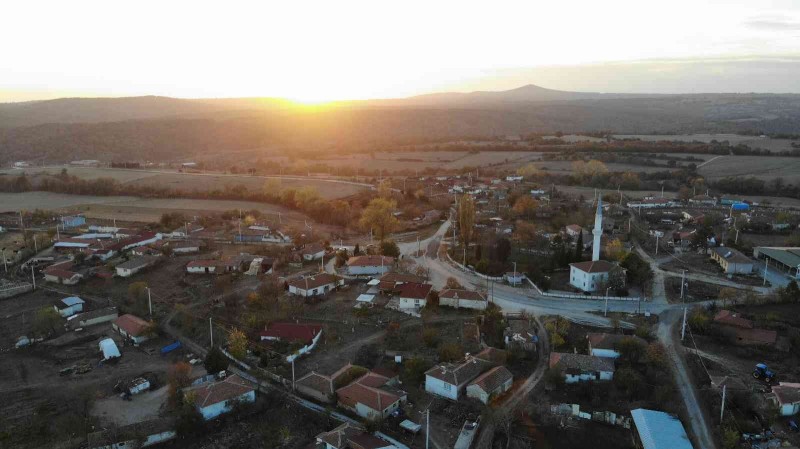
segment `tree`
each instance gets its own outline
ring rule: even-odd
[[[520,197],[515,201],[512,209],[514,213],[527,217],[531,217],[534,213],[539,204],[536,200],[529,196],[525,195]]]
[[[779,296],[782,302],[800,302],[800,288],[795,280],[792,280],[787,286],[779,290]]]
[[[692,190],[685,186],[683,186],[679,189],[678,194],[678,198],[684,201],[688,201],[692,196]]]
[[[381,255],[392,257],[396,258],[400,256],[400,251],[398,246],[396,242],[392,240],[381,241],[380,247]]]
[[[618,261],[622,261],[625,257],[627,253],[626,252],[621,241],[618,239],[614,239],[606,244],[605,250],[606,258],[611,260]]]
[[[533,163],[528,163],[517,170],[516,174],[524,177],[528,180],[533,177],[539,174],[540,171],[537,166]]]
[[[445,288],[448,289],[463,289],[463,286],[459,283],[457,279],[453,277],[448,277],[446,280]]]
[[[45,306],[36,311],[32,325],[34,331],[37,335],[44,336],[49,335],[56,331],[61,321],[61,317],[56,310],[52,307]]]
[[[463,357],[463,349],[460,344],[454,343],[444,343],[439,346],[439,360],[442,362],[453,362],[459,360]]]
[[[578,233],[578,236],[575,249],[575,254],[574,259],[579,262],[582,260],[584,247],[583,238],[583,233],[582,231]]]
[[[662,343],[654,342],[648,345],[645,355],[645,360],[648,366],[651,366],[657,368],[665,368],[667,365],[667,357],[666,350]]]
[[[226,370],[229,364],[229,359],[216,347],[212,347],[208,353],[204,362],[205,370],[210,374],[215,374],[220,372]]]
[[[237,359],[241,360],[245,358],[247,353],[247,347],[248,343],[246,334],[239,329],[233,328],[228,335],[228,346],[230,354]]]
[[[432,348],[436,346],[438,342],[438,331],[434,328],[424,328],[422,335],[422,339],[426,346]]]
[[[546,330],[548,331],[552,349],[554,349],[566,343],[565,338],[572,324],[564,318],[559,316],[552,320],[548,321],[545,325]]]
[[[424,373],[429,369],[430,365],[425,359],[418,357],[412,357],[405,362],[404,374],[407,380],[413,383],[420,383],[424,378]]]
[[[511,243],[507,238],[503,237],[498,239],[496,245],[496,250],[497,260],[502,263],[506,263],[510,255],[511,249]]]
[[[469,195],[465,194],[461,196],[458,206],[458,224],[462,242],[466,247],[471,242],[474,233],[475,215],[475,206],[474,199]]]
[[[378,239],[382,242],[387,234],[391,233],[395,229],[399,222],[393,214],[397,202],[383,198],[376,198],[371,200],[367,207],[363,210],[360,222],[361,227],[366,230],[372,230],[378,234]]]
[[[718,300],[722,301],[722,308],[726,307],[729,302],[733,303],[737,297],[739,293],[735,289],[728,287],[723,287],[719,292],[717,298]]]
[[[179,404],[180,394],[181,389],[188,387],[191,383],[191,378],[192,366],[185,362],[177,362],[169,367],[167,374],[168,394],[168,399],[171,406],[174,407]],[[187,403],[192,401],[183,401]]]
[[[638,340],[630,337],[627,337],[620,340],[618,348],[620,355],[620,361],[629,364],[638,364],[646,352],[646,345]]]

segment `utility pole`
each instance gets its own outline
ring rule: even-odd
[[[210,339],[210,345],[212,349],[213,347],[213,332],[212,319],[213,318],[209,317],[209,321]]]
[[[2,250],[2,254],[3,262],[6,274],[8,272],[7,261],[5,254],[5,247],[3,247]]]
[[[605,317],[607,316],[608,308],[608,297],[609,291],[611,287],[606,288],[605,301],[604,318]]]
[[[726,396],[726,389],[727,385],[723,385],[722,396],[722,400],[720,414],[720,419],[721,423],[724,417],[725,404]]]
[[[763,284],[765,287],[766,283],[766,278],[768,266],[769,259],[766,256],[765,258],[765,266],[763,280]]]
[[[429,449],[430,436],[429,427],[429,420],[430,412],[429,407],[426,411],[426,449]]]
[[[684,311],[682,324],[681,335],[681,340],[683,341],[685,336],[686,324],[687,309],[688,308],[684,307]]]
[[[685,302],[684,298],[684,294],[685,278],[686,270],[682,270],[681,287],[680,294],[680,298]]]
[[[292,360],[291,365],[292,363],[292,391],[295,391],[295,359],[293,356]]]
[[[35,253],[38,253],[38,245],[37,241],[36,234],[34,234],[33,237],[35,249]],[[737,235],[738,237],[738,234]]]
[[[148,287],[146,287],[148,295],[148,302],[149,310],[149,314],[152,320],[152,308],[151,293],[151,289]]]
[[[34,264],[31,264],[31,270],[33,287],[34,291],[36,288],[35,271]]]
[[[656,257],[658,255],[659,237],[659,231],[656,231],[656,246],[655,253]]]
[[[417,257],[419,257],[421,252],[421,246],[420,242],[419,235],[417,237],[418,249],[417,253]]]

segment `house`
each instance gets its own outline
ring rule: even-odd
[[[636,431],[634,435],[637,442],[637,447],[644,449],[693,449],[692,444],[681,422],[674,416],[664,412],[644,409],[631,410],[631,416],[633,420]]]
[[[395,259],[392,257],[377,255],[367,255],[363,256],[356,256],[349,258],[346,263],[347,267],[347,273],[354,276],[361,275],[383,275],[389,272],[394,264]]]
[[[408,274],[392,272],[389,272],[380,277],[378,287],[379,291],[386,293],[395,293],[401,284],[408,283],[417,283],[421,284],[425,283],[425,279],[419,276]]]
[[[461,289],[444,289],[439,295],[440,300],[439,304],[442,306],[447,306],[457,308],[463,308],[481,310],[485,310],[487,306],[488,302],[484,296],[478,292]]]
[[[681,204],[676,200],[664,198],[646,198],[640,201],[628,202],[626,207],[633,209],[641,209],[664,208],[670,208],[677,207]]]
[[[620,357],[619,347],[624,342],[637,342],[643,345],[647,345],[646,341],[640,337],[620,334],[598,333],[589,333],[587,336],[589,355],[599,357],[611,358],[615,359]]]
[[[693,206],[704,207],[715,207],[718,202],[717,198],[709,195],[701,194],[702,195],[697,195],[693,197],[688,200],[689,204]]]
[[[168,248],[171,249],[173,254],[186,254],[199,252],[203,246],[202,241],[198,240],[186,240],[184,241],[179,241],[169,242]]]
[[[614,366],[614,359],[580,354],[566,353],[558,353],[554,352],[550,354],[549,365],[550,369],[559,370],[564,376],[565,382],[569,384],[585,381],[604,380],[612,380],[615,369]]]
[[[140,448],[148,447],[174,439],[177,435],[175,428],[175,424],[173,420],[160,417],[152,420],[139,422],[124,426],[114,426],[113,429],[105,429],[87,434],[88,445],[87,449],[117,449]]]
[[[289,293],[303,297],[309,297],[326,294],[334,290],[338,287],[344,285],[344,281],[341,277],[327,273],[320,273],[315,275],[294,279],[288,282],[289,289]]]
[[[589,292],[597,291],[603,283],[607,282],[610,271],[616,266],[610,262],[602,260],[587,261],[570,264],[570,284],[577,289]]]
[[[193,260],[187,263],[186,268],[186,273],[197,274],[210,274],[215,273],[218,261],[211,259],[204,259],[200,260]]]
[[[520,272],[508,272],[504,274],[505,280],[511,285],[517,285],[522,284],[525,278],[524,273]]]
[[[62,229],[74,228],[86,225],[86,218],[82,215],[74,215],[72,216],[65,216],[61,217],[61,221]]]
[[[746,329],[752,329],[754,326],[752,321],[741,317],[740,315],[729,310],[723,309],[716,313],[713,319],[714,322],[722,325]]]
[[[771,388],[771,394],[770,398],[779,409],[780,416],[791,416],[800,413],[800,383],[788,383],[782,382]]]
[[[374,420],[383,419],[387,417],[400,407],[401,403],[406,402],[407,396],[405,392],[392,388],[388,385],[390,378],[373,372],[368,372],[352,383],[335,391],[338,399],[338,405],[355,413],[363,418]]]
[[[749,258],[734,248],[726,247],[714,247],[710,249],[712,259],[719,263],[725,274],[751,274],[753,271],[753,261]]]
[[[322,334],[322,325],[314,323],[297,323],[286,322],[282,323],[271,323],[265,330],[260,333],[260,341],[281,341],[304,345],[286,357],[287,361],[291,362],[298,357],[311,351],[317,344]]]
[[[318,401],[326,403],[331,403],[335,402],[335,390],[334,386],[338,378],[349,371],[353,364],[347,363],[342,367],[331,375],[327,375],[312,371],[301,377],[295,383],[295,389],[299,392]]]
[[[100,309],[94,310],[80,314],[76,317],[68,322],[71,328],[75,329],[113,321],[118,317],[118,311],[116,307],[107,307]]]
[[[72,297],[67,297],[60,300],[54,305],[54,309],[58,312],[60,316],[65,318],[73,315],[79,312],[82,312],[85,301],[80,298],[75,296],[70,296]]]
[[[328,432],[323,432],[316,436],[316,444],[313,449],[397,449],[397,446],[385,441],[366,432],[365,429],[355,424],[347,422]]]
[[[428,370],[425,374],[425,391],[440,396],[454,400],[458,400],[463,395],[468,384],[490,366],[489,362],[473,357],[468,357],[467,359],[458,364],[440,364]]]
[[[43,270],[46,282],[51,282],[64,285],[75,285],[82,279],[82,275],[72,270],[74,265],[73,265],[72,261],[66,261],[49,266]]]
[[[466,388],[467,397],[474,398],[486,404],[493,398],[509,390],[513,383],[513,376],[509,370],[503,366],[497,366],[482,374],[469,383]]]
[[[85,238],[71,238],[67,237],[58,240],[53,244],[53,248],[60,251],[71,251],[79,249],[84,249],[95,243],[95,239]]]
[[[126,338],[131,340],[135,346],[149,339],[148,333],[151,328],[151,324],[143,319],[131,314],[126,314],[117,318],[112,324],[112,328]]]
[[[520,176],[517,175],[513,176],[507,176],[506,179],[507,182],[520,182],[523,180],[523,176]]]
[[[138,256],[120,264],[115,267],[117,276],[124,277],[129,277],[150,266],[156,263],[159,258],[152,256]]]
[[[184,396],[190,394],[194,396],[194,405],[206,421],[211,420],[225,413],[230,412],[236,403],[250,403],[255,402],[255,391],[250,383],[239,376],[235,374],[226,377],[225,379],[215,382],[200,383],[183,389]]]
[[[504,331],[504,339],[505,347],[509,349],[515,346],[527,351],[532,351],[536,350],[538,341],[539,341],[536,327],[531,320],[517,319],[508,319],[508,326]]]
[[[572,224],[565,227],[565,231],[566,235],[575,238],[582,234],[583,230],[584,229],[580,226],[576,224]]]
[[[325,246],[320,243],[315,243],[311,244],[308,244],[302,249],[297,252],[301,257],[305,261],[310,261],[319,260],[324,257],[325,251]]]
[[[399,305],[400,309],[419,310],[426,305],[428,296],[429,296],[432,290],[432,285],[428,284],[414,283],[403,283],[398,288]]]
[[[129,237],[118,242],[112,249],[119,251],[124,251],[135,247],[148,245],[162,239],[162,233],[145,232],[140,234]]]
[[[176,229],[171,232],[168,236],[172,238],[186,238],[190,236],[190,234],[201,231],[205,229],[204,227],[198,224],[192,223],[188,223]]]

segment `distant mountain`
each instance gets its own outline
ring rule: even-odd
[[[314,149],[337,147],[345,148],[387,146],[403,143],[481,136],[487,137],[558,131],[569,132],[608,130],[625,134],[680,134],[702,132],[722,133],[731,132],[800,134],[800,94],[733,94],[639,95],[568,92],[529,85],[507,91],[433,94],[399,99],[339,102],[317,108],[297,108],[286,100],[271,98],[198,99],[188,100],[163,97],[102,98],[84,99],[76,98],[0,105],[0,165],[16,160],[67,161],[77,159],[124,160],[173,160],[203,154],[213,154],[278,146]]]

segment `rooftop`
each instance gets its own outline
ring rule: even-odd
[[[414,283],[409,282],[401,285],[398,288],[399,293],[398,296],[402,298],[419,299],[426,299],[430,293],[432,289],[432,285],[428,284]]]
[[[756,247],[755,251],[781,263],[787,266],[796,267],[800,266],[800,247]]]
[[[730,247],[714,247],[710,249],[719,256],[728,261],[734,263],[750,263],[754,262],[751,259],[735,249]]]
[[[754,326],[752,321],[741,317],[740,315],[732,312],[731,310],[721,310],[714,316],[713,321],[722,324],[743,328],[748,329],[752,329]]]
[[[446,289],[441,292],[439,296],[440,298],[455,299],[459,299],[479,301],[486,301],[486,298],[482,296],[479,292],[461,289]]]
[[[348,259],[347,264],[349,266],[391,266],[396,260],[392,257],[376,255],[367,255],[365,256],[355,256]]]
[[[791,404],[800,402],[800,384],[794,383],[781,383],[772,387],[772,391],[775,395],[776,398],[781,405],[786,404]]]
[[[644,409],[637,409],[630,411],[644,449],[694,449],[681,422],[675,417],[664,412]]]
[[[628,339],[646,344],[646,341],[639,337],[635,336],[620,334],[598,333],[589,333],[587,336],[588,341],[593,349],[611,349],[613,350],[617,348],[621,341]]]
[[[307,344],[311,343],[315,336],[322,331],[322,325],[315,323],[293,323],[285,322],[283,323],[272,323],[264,330],[259,334],[263,337],[268,337],[286,341],[301,341]]]
[[[306,289],[311,289],[338,282],[341,278],[335,275],[327,273],[320,273],[315,275],[302,278],[298,278],[291,280],[288,284],[297,288],[305,290]]]
[[[430,376],[456,386],[464,385],[479,375],[489,364],[482,360],[475,358],[469,358],[459,364],[443,364],[435,366],[426,372],[426,376]]]
[[[251,384],[235,374],[227,377],[221,381],[202,384],[185,389],[194,392],[196,396],[195,403],[198,407],[203,408],[225,401],[237,398],[244,394],[254,390]]]
[[[513,379],[513,376],[509,370],[503,366],[498,366],[491,369],[478,377],[469,384],[479,386],[483,391],[491,393],[492,392],[501,386],[506,382]]]
[[[588,273],[605,273],[610,271],[615,265],[610,262],[602,260],[596,261],[587,261],[575,263],[571,263],[570,265],[581,271]]]
[[[135,337],[141,335],[149,326],[151,324],[143,319],[131,314],[126,314],[117,318],[114,323],[117,327],[125,331],[127,334]]]
[[[132,269],[144,267],[149,265],[155,262],[156,258],[149,256],[138,256],[131,259],[116,266],[115,268],[128,269]]]
[[[560,353],[554,352],[550,354],[549,367],[553,369],[557,367],[566,370],[577,370],[582,372],[589,371],[597,371],[614,372],[614,360],[610,358],[592,356],[588,355],[568,353]]]

